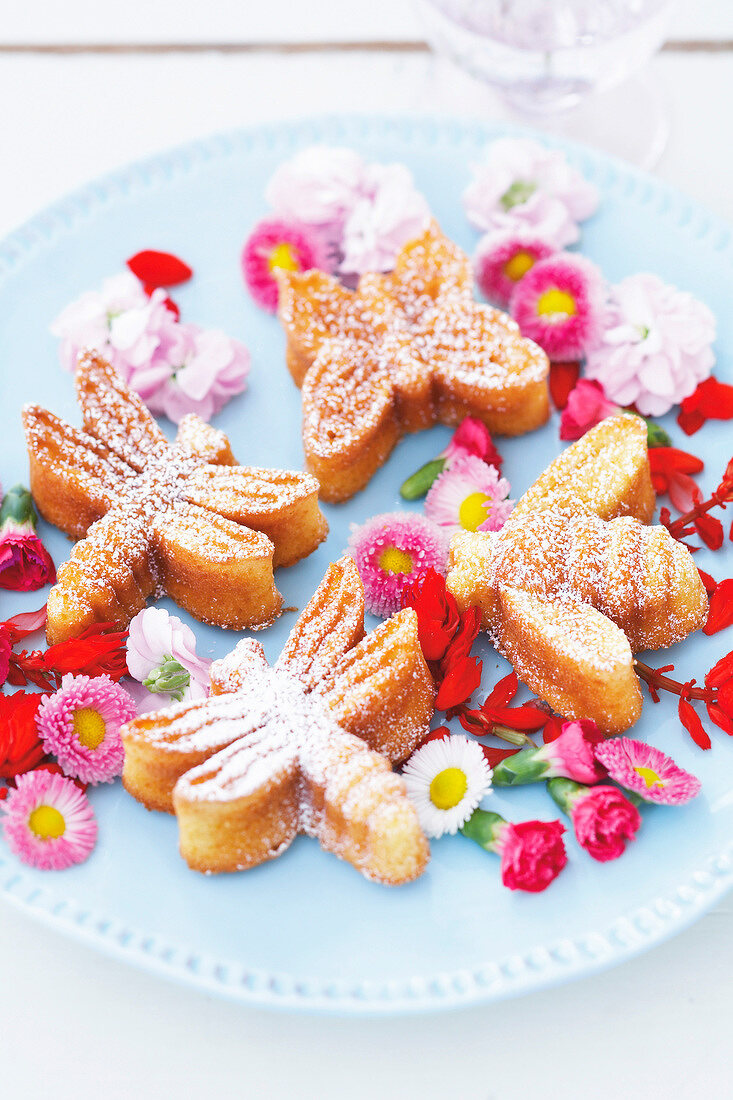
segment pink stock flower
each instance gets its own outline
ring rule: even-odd
[[[501,857],[501,874],[503,884],[510,889],[534,892],[540,892],[547,888],[565,866],[568,861],[562,834],[566,831],[560,821],[547,822],[535,820],[512,824],[507,821],[497,837],[496,848]]]
[[[560,424],[560,439],[568,441],[580,439],[584,434],[605,418],[621,411],[620,407],[606,398],[603,387],[599,382],[581,378],[569,395],[566,406],[562,412]]]
[[[426,199],[415,187],[412,175],[403,164],[371,164],[366,166],[359,195],[345,221],[340,246],[342,254],[339,270],[346,275],[358,275],[368,271],[387,271],[392,269],[398,251],[410,240],[420,235],[429,222],[430,212]]]
[[[60,688],[52,696],[44,696],[36,720],[40,736],[47,753],[54,755],[66,773],[88,783],[111,782],[122,770],[124,754],[119,727],[135,718],[135,707],[129,694],[105,675],[92,678],[82,675],[67,674],[62,679]]]
[[[184,339],[173,364],[174,372],[146,400],[152,412],[162,412],[177,424],[187,414],[194,412],[207,422],[234,396],[244,391],[250,364],[250,356],[247,347],[218,330],[207,330],[193,324],[180,324],[179,328]]]
[[[633,840],[641,824],[641,817],[638,810],[620,790],[610,786],[603,785],[584,789],[584,793],[578,795],[571,805],[570,814],[576,837],[581,846],[597,861],[605,862],[617,858],[623,854],[627,841]]]
[[[556,252],[554,245],[524,227],[489,232],[480,239],[474,255],[474,266],[476,282],[484,296],[503,309],[507,306],[516,285],[538,261],[547,258]]]
[[[385,618],[403,607],[403,592],[421,571],[432,569],[444,576],[446,568],[447,546],[445,536],[433,522],[417,513],[386,513],[373,517],[361,526],[352,525],[348,546],[364,586],[366,609],[373,614]]]
[[[634,404],[643,415],[661,415],[693,393],[699,383],[709,377],[715,361],[712,345],[716,334],[715,319],[709,308],[691,295],[665,283],[654,274],[640,273],[610,287],[599,334],[587,351],[586,376],[602,383],[608,397],[624,406]]]
[[[127,686],[135,702],[139,714],[168,705],[172,700],[185,701],[206,698],[209,694],[211,660],[196,655],[196,640],[192,630],[177,617],[158,607],[149,607],[138,613],[130,623],[127,641],[127,664],[130,675],[136,682]]]
[[[425,501],[425,515],[439,526],[450,530],[451,535],[461,530],[474,531],[495,531],[501,528],[511,513],[513,501],[506,499],[510,489],[508,481],[500,477],[497,469],[492,465],[488,465],[475,455],[469,454],[454,459],[432,484]]]
[[[51,326],[52,334],[61,339],[60,356],[62,366],[74,372],[81,351],[91,349],[106,357],[123,379],[145,400],[172,373],[171,360],[183,339],[176,318],[166,304],[167,295],[165,289],[155,289],[149,298],[140,282],[130,271],[104,280],[100,291],[87,292],[64,309]]]
[[[598,205],[598,191],[580,173],[569,165],[563,151],[549,149],[530,139],[516,138],[499,138],[488,146],[482,163],[475,168],[471,182],[463,194],[464,209],[471,224],[480,231],[526,229],[542,237],[558,250],[577,241],[579,236],[578,223],[591,215]]]
[[[314,145],[299,151],[293,158],[279,166],[266,188],[265,197],[276,216],[321,228],[330,238],[340,241],[343,226],[361,192],[366,164],[362,157],[352,149]]]
[[[490,432],[484,423],[476,418],[468,416],[464,418],[454,433],[448,445],[442,453],[441,457],[445,457],[448,466],[457,459],[467,456],[476,456],[488,465],[494,466],[500,473],[503,462],[503,458],[494,445]]]
[[[516,285],[510,303],[510,312],[519,325],[523,335],[541,346],[551,360],[572,360],[583,356],[586,350],[598,337],[603,301],[603,279],[596,266],[583,257],[564,253],[559,253],[546,259],[538,261]]]
[[[37,770],[17,776],[15,788],[10,790],[6,800],[0,803],[0,815],[3,819],[3,829],[8,846],[24,863],[42,870],[62,870],[85,860],[94,848],[97,836],[97,825],[87,797],[75,784],[73,780],[48,770]]]
[[[687,802],[699,793],[701,785],[697,778],[677,766],[671,758],[659,750],[638,740],[622,737],[609,740],[595,747],[596,757],[608,772],[609,776],[622,786],[638,795],[646,801],[669,805],[679,805]]]
[[[277,309],[278,289],[276,273],[279,269],[290,271],[304,271],[314,268],[331,271],[333,266],[328,257],[327,249],[318,233],[303,222],[279,217],[267,217],[257,223],[245,242],[241,257],[241,267],[244,280],[253,298],[258,305],[272,313]]]

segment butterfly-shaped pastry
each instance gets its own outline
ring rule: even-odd
[[[366,876],[389,885],[410,881],[424,870],[430,851],[401,778],[390,766],[407,758],[427,732],[434,707],[434,685],[420,648],[415,611],[405,609],[364,636],[364,590],[351,557],[330,565],[323,582],[297,622],[275,666],[269,667],[260,643],[246,638],[211,670],[212,696],[139,717],[121,730],[126,754],[122,781],[128,791],[149,808],[177,813],[181,852],[191,867],[204,872],[248,869],[283,852],[299,832],[318,838],[322,847],[348,861]]]
[[[301,273],[278,270],[279,316],[287,336],[286,361],[295,381],[302,389],[305,466],[320,480],[322,500],[344,501],[366,485],[404,433],[420,430],[438,422],[455,426],[468,415],[481,419],[492,432],[514,436],[542,425],[548,417],[547,357],[539,347],[522,337],[515,322],[500,311],[474,301],[471,265],[465,254],[432,224],[422,237],[406,245],[398,254],[392,274],[363,274],[354,293],[332,277],[316,270]]]
[[[604,733],[620,733],[635,722],[641,710],[641,689],[633,666],[633,651],[671,646],[705,623],[708,599],[690,552],[661,526],[650,526],[655,500],[650,477],[644,421],[639,417],[619,415],[606,419],[560,455],[521,498],[502,531],[492,534],[460,534],[453,539],[447,584],[461,608],[474,604],[481,608],[483,626],[529,688],[566,717],[593,719]]]
[[[191,413],[181,421],[175,441],[170,444],[143,404],[105,361],[91,354],[82,358],[74,378],[84,426],[78,430],[38,405],[25,406],[23,415],[29,455],[31,491],[42,516],[78,541],[48,598],[47,636],[51,644],[74,636],[96,621],[127,625],[150,597],[167,594],[198,619],[220,626],[238,629],[268,625],[280,612],[282,599],[274,584],[273,566],[290,565],[312,552],[326,536],[327,525],[318,505],[318,482],[306,474],[236,465],[226,436]]]

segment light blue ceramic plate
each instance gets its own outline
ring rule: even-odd
[[[703,779],[703,794],[686,809],[648,808],[638,839],[619,861],[596,864],[569,839],[569,866],[542,896],[514,894],[499,885],[498,860],[458,836],[434,842],[430,867],[416,884],[391,890],[374,885],[303,837],[279,860],[248,873],[208,878],[190,872],[177,854],[176,819],[146,812],[116,784],[91,794],[99,822],[99,844],[88,863],[63,873],[36,873],[17,863],[0,840],[0,891],[31,916],[151,971],[251,1004],[346,1013],[391,1013],[480,1003],[570,979],[634,956],[686,926],[709,908],[731,883],[733,834],[733,744],[718,730],[706,755],[692,745],[677,719],[673,701],[648,702],[635,732],[664,749]],[[475,241],[458,200],[481,146],[506,128],[447,120],[330,119],[233,133],[178,149],[92,184],[40,215],[0,246],[0,305],[3,425],[0,473],[5,486],[28,477],[18,411],[24,401],[37,401],[78,423],[71,378],[60,370],[48,324],[66,302],[121,268],[126,257],[147,246],[175,251],[194,267],[196,277],[176,294],[186,320],[223,328],[249,345],[253,358],[250,388],[217,418],[245,463],[300,468],[300,397],[285,368],[280,325],[253,305],[240,282],[238,256],[246,232],[265,211],[263,189],[276,164],[314,141],[349,144],[373,159],[407,161],[445,231],[470,251]],[[731,378],[733,246],[729,229],[673,190],[596,152],[568,147],[569,157],[602,190],[601,212],[583,227],[582,249],[614,280],[646,268],[706,300],[719,318],[718,375]],[[402,506],[397,489],[405,476],[444,447],[450,432],[438,428],[404,440],[367,489],[346,505],[327,508],[330,537],[308,560],[277,575],[285,605],[305,606],[327,567],[345,548],[350,523]],[[500,445],[516,497],[560,450],[556,416],[544,430]],[[709,639],[699,634],[656,662],[674,661],[684,679],[702,675],[733,643],[733,630]],[[708,463],[703,483],[712,487],[731,452],[729,424],[710,424],[691,443]],[[510,819],[558,816],[543,788],[499,794],[491,805]],[[235,644],[235,635],[193,623],[202,653],[221,656]],[[289,614],[259,636],[274,660],[296,616]],[[702,552],[697,561],[719,577],[733,572],[730,547],[714,556]],[[484,652],[484,692],[507,669],[487,645]],[[57,562],[68,556],[68,543],[57,531],[44,527],[43,536]],[[2,594],[2,618],[42,601]],[[680,445],[685,442],[671,416],[667,425]]]

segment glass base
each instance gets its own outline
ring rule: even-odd
[[[646,73],[633,76],[616,87],[589,95],[576,105],[564,110],[552,113],[542,110],[520,109],[488,84],[468,75],[450,62],[442,60],[441,65],[446,67],[441,78],[450,82],[455,93],[457,80],[464,85],[470,82],[470,114],[513,122],[556,136],[579,142],[603,150],[645,170],[651,170],[659,161],[667,144],[671,128],[669,108],[663,92],[654,79]],[[446,98],[447,102],[455,98],[455,94]]]

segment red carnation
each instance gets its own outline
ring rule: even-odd
[[[510,889],[541,893],[554,880],[567,863],[567,855],[562,837],[564,826],[558,821],[547,822],[534,820],[514,824],[507,822],[497,843],[501,858],[502,883]]]

